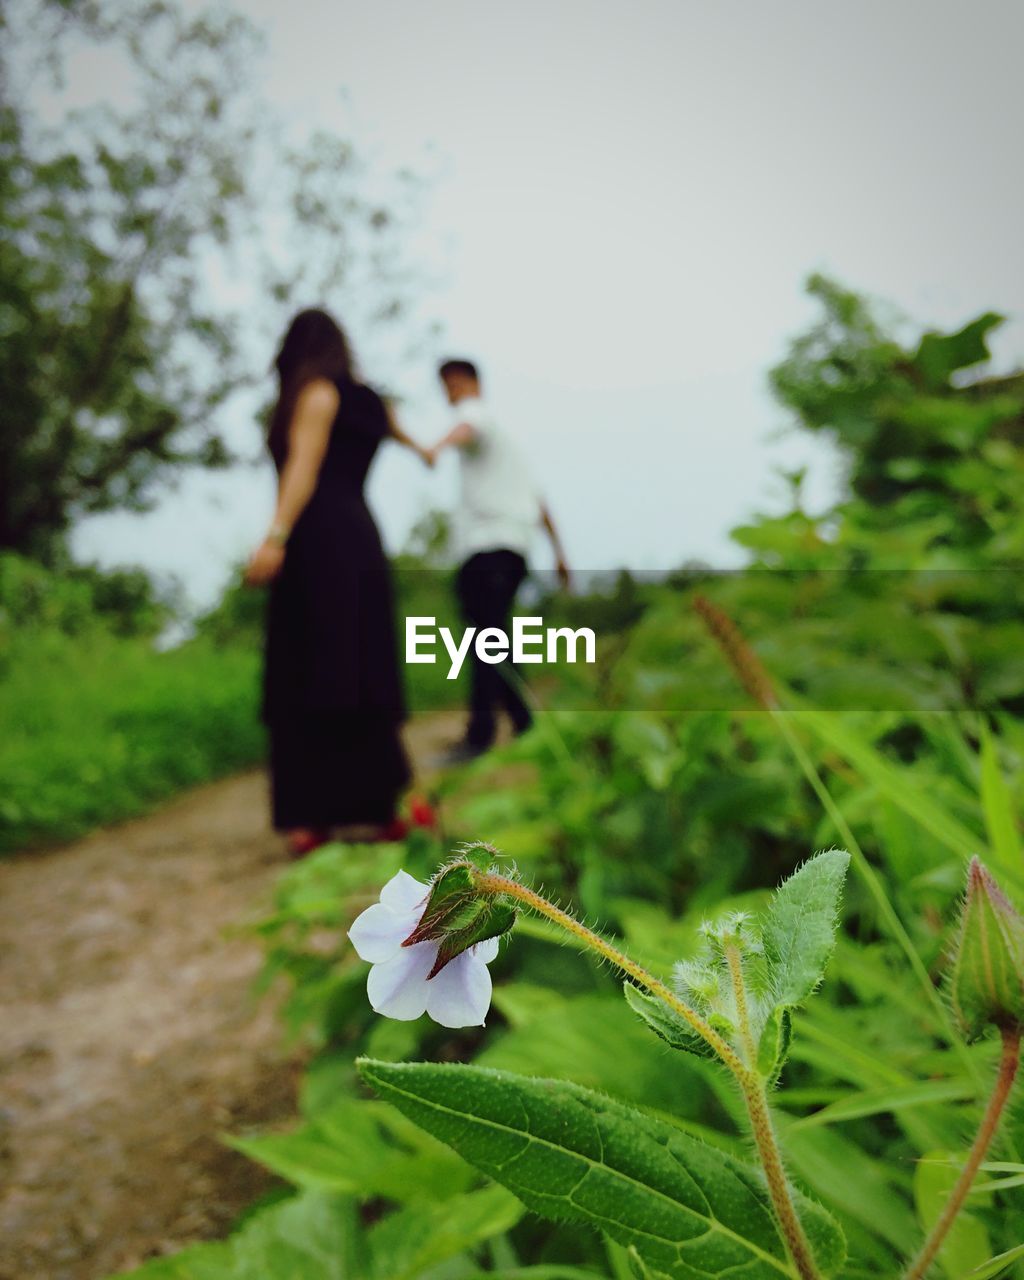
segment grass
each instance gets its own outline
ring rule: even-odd
[[[198,639],[170,652],[158,654],[145,639],[121,638],[98,629],[72,638],[55,631],[21,632],[5,655],[0,687],[0,854],[73,838],[101,824],[136,815],[184,787],[210,780],[262,760],[265,736],[258,718],[259,652],[253,648]]]

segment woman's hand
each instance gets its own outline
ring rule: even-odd
[[[416,451],[421,460],[427,467],[432,469],[436,463],[436,455],[433,449],[421,446],[416,446]]]
[[[256,587],[267,585],[277,577],[283,567],[285,556],[285,548],[277,542],[266,540],[255,551],[249,561],[244,578],[246,585]]]

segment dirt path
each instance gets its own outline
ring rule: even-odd
[[[195,1239],[219,1235],[268,1184],[262,1170],[218,1143],[218,1132],[280,1121],[294,1113],[300,1061],[284,1051],[273,1000],[255,1001],[250,988],[262,958],[253,941],[227,932],[259,914],[284,863],[279,842],[267,829],[264,777],[255,772],[197,789],[150,816],[96,834],[61,850],[0,863],[0,1280],[94,1280]],[[414,757],[424,761],[458,726],[458,717],[443,714],[412,725],[408,741]]]

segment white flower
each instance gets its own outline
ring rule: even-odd
[[[381,890],[379,902],[364,910],[352,924],[348,935],[359,957],[371,963],[366,992],[375,1012],[399,1021],[413,1021],[425,1012],[436,1022],[448,1028],[483,1025],[490,1004],[492,985],[487,965],[498,955],[498,938],[487,939],[462,952],[428,980],[437,956],[439,942],[430,939],[404,948],[401,943],[411,934],[421,918],[431,888],[401,870]]]

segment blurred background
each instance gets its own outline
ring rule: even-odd
[[[822,998],[801,1019],[780,1119],[790,1167],[847,1231],[851,1280],[896,1273],[908,1243],[933,1222],[993,1059],[990,1040],[965,1050],[935,994],[967,858],[980,851],[1013,895],[1024,893],[1024,592],[1024,306],[1019,149],[1024,8],[1010,0],[698,5],[685,0],[247,2],[209,7],[187,0],[0,0],[0,955],[10,1001],[0,1020],[0,1279],[93,1280],[143,1262],[152,1280],[340,1276],[388,1280],[635,1275],[623,1250],[591,1231],[548,1225],[384,1117],[355,1082],[355,1055],[462,1060],[580,1080],[743,1155],[735,1098],[699,1060],[668,1073],[609,975],[527,929],[495,966],[495,1009],[485,1032],[375,1020],[344,930],[400,865],[426,878],[458,840],[485,837],[662,972],[693,951],[705,914],[753,906],[814,849],[858,839],[906,930],[895,940],[861,879],[851,878],[842,940]],[[500,422],[524,444],[578,573],[575,596],[543,598],[545,617],[598,630],[600,662],[535,681],[539,728],[462,774],[419,773],[441,823],[384,848],[331,845],[289,870],[267,826],[258,703],[264,596],[240,587],[241,564],[269,525],[274,485],[264,441],[274,348],[294,311],[320,303],[345,322],[365,378],[394,399],[406,430],[429,444],[449,425],[434,368],[444,355],[476,359]],[[443,612],[450,590],[454,461],[428,473],[402,449],[386,449],[372,475],[370,498],[394,561],[403,612]],[[1006,1151],[942,1268],[947,1280],[1024,1273],[1019,1194],[1024,1130],[1017,1116]],[[408,669],[417,766],[459,726],[443,666]],[[261,965],[264,986],[290,992],[283,1009],[249,1000]]]
[[[92,380],[103,383],[118,335],[122,289],[132,287],[135,394],[175,416],[151,441],[136,421],[132,467],[69,460],[61,529],[75,558],[108,566],[132,563],[179,584],[189,606],[208,608],[265,526],[272,488],[255,416],[270,394],[268,368],[275,340],[295,307],[324,301],[349,325],[367,378],[400,397],[408,430],[430,439],[445,420],[434,361],[451,351],[480,361],[491,397],[533,458],[578,566],[664,570],[692,557],[723,566],[740,562],[727,530],[785,497],[776,470],[808,466],[808,501],[821,506],[837,492],[837,459],[824,442],[795,436],[768,390],[766,372],[813,313],[802,285],[816,271],[886,300],[893,325],[953,326],[988,308],[1018,318],[1023,286],[1017,232],[1023,180],[1002,144],[1024,96],[1012,62],[1024,19],[1012,3],[754,7],[658,3],[471,4],[246,3],[186,36],[201,8],[7,2],[4,79],[19,137],[7,141],[27,165],[49,165],[47,192],[62,214],[36,230],[45,258],[83,274],[73,299],[34,279],[36,358],[45,350],[40,319],[61,313],[85,341],[49,358],[93,365]],[[451,472],[429,477],[393,450],[374,474],[373,503],[394,551],[425,511],[452,503]],[[62,387],[78,433],[126,407],[113,386]],[[1017,318],[994,341],[997,365],[1012,366],[1023,346]],[[184,462],[224,463],[229,453],[237,464],[214,472]]]
[[[32,832],[66,834],[174,787],[259,757],[262,742],[252,714],[263,598],[239,591],[240,565],[268,527],[274,483],[263,440],[277,340],[298,307],[326,304],[348,327],[365,377],[395,399],[407,431],[430,443],[448,422],[435,364],[450,353],[477,360],[499,419],[524,445],[584,588],[595,572],[660,576],[685,565],[735,569],[766,553],[787,565],[794,514],[834,541],[843,504],[853,491],[881,507],[920,480],[923,454],[953,464],[975,437],[962,423],[938,439],[925,409],[911,426],[862,413],[930,331],[967,334],[932,381],[952,393],[980,375],[995,396],[1022,354],[1021,169],[1007,160],[1006,139],[1024,98],[1013,60],[1024,20],[1012,3],[773,7],[663,3],[414,3],[203,6],[190,0],[4,0],[2,69],[0,550],[7,769],[0,809],[12,845]],[[371,501],[390,551],[406,565],[443,569],[456,488],[452,457],[431,474],[404,450],[388,449],[371,475]],[[126,724],[153,743],[152,777],[125,783]],[[887,567],[915,567],[929,541],[909,536],[884,544]],[[965,515],[977,506],[972,484],[1015,475],[996,457],[980,479],[955,473]],[[425,707],[453,694],[421,667],[412,693]],[[87,751],[67,728],[85,717],[108,728]],[[1006,434],[1013,404],[976,428]],[[931,486],[934,503],[950,495],[947,475]],[[179,691],[187,672],[195,686],[186,712]],[[616,616],[632,616],[628,585]],[[1014,501],[997,486],[996,512]],[[889,510],[890,533],[908,514]]]

